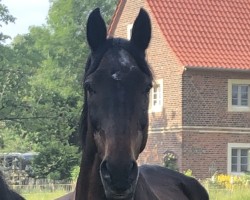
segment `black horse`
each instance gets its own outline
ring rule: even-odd
[[[75,200],[116,200],[114,199],[126,200],[209,200],[208,194],[198,181],[182,174],[159,166],[154,166],[146,165],[138,167],[136,161],[139,155],[144,149],[147,141],[148,133],[148,114],[149,94],[153,80],[151,71],[145,59],[145,52],[149,44],[151,37],[151,28],[150,19],[146,11],[141,9],[139,14],[134,23],[132,34],[130,41],[119,38],[111,38],[107,39],[107,32],[105,24],[100,14],[99,9],[95,9],[90,15],[87,24],[87,39],[91,49],[91,53],[86,64],[84,82],[85,102],[81,122],[81,131],[83,146],[83,153],[81,166],[76,188],[75,195]],[[60,199],[74,199],[73,195]]]
[[[25,200],[24,198],[20,196],[20,195],[9,188],[4,179],[2,176],[1,172],[0,174],[0,200]]]

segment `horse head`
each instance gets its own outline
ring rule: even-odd
[[[136,161],[139,155],[144,149],[147,140],[149,92],[152,86],[152,75],[149,67],[145,59],[145,52],[149,44],[151,36],[151,26],[148,14],[142,8],[133,25],[131,39],[127,40],[119,38],[107,38],[107,32],[105,23],[100,13],[99,9],[95,9],[90,15],[87,22],[87,40],[91,49],[91,53],[86,66],[84,79],[85,105],[84,128],[87,133],[83,136],[84,141],[83,146],[84,151],[89,151],[90,146],[92,152],[96,152],[100,160],[99,172],[105,193],[107,199],[126,199],[131,198],[134,194],[138,177],[138,167]]]

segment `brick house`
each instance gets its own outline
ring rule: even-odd
[[[149,137],[147,146],[139,159],[139,163],[163,164],[164,152],[173,152],[176,157],[179,170],[184,171],[190,168],[198,179],[209,177],[216,171],[223,173],[239,174],[245,171],[250,171],[250,11],[250,1],[242,0],[213,0],[209,1],[201,0],[119,0],[117,7],[109,28],[109,34],[113,36],[129,38],[133,22],[141,7],[145,8],[150,15],[152,22],[152,38],[150,46],[147,52],[147,59],[152,68],[155,78],[155,82],[150,95],[151,99],[149,113],[150,120]]]

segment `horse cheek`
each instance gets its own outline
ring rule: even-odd
[[[98,153],[100,158],[103,159],[105,156],[106,149],[105,140],[104,134],[102,134],[99,132],[97,133],[94,134],[95,145],[96,143]]]

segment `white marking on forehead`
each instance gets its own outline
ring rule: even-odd
[[[123,79],[124,75],[124,74],[128,73],[128,72],[133,70],[133,69],[137,67],[134,64],[133,59],[131,62],[129,55],[125,50],[121,49],[120,51],[119,49],[118,56],[118,60],[121,65],[117,71],[111,75],[113,79],[117,81],[121,81]]]
[[[127,67],[131,70],[136,67],[134,65],[130,63],[128,53],[124,50],[123,49],[119,51],[119,55],[120,57],[118,58],[119,62],[123,65],[121,66]]]
[[[120,81],[121,79],[120,75],[119,74],[121,73],[117,72],[113,74],[112,77],[114,80]]]
[[[120,58],[119,56],[119,61],[123,66],[127,66],[129,63],[129,58],[127,54],[124,50],[120,50],[119,52]]]

